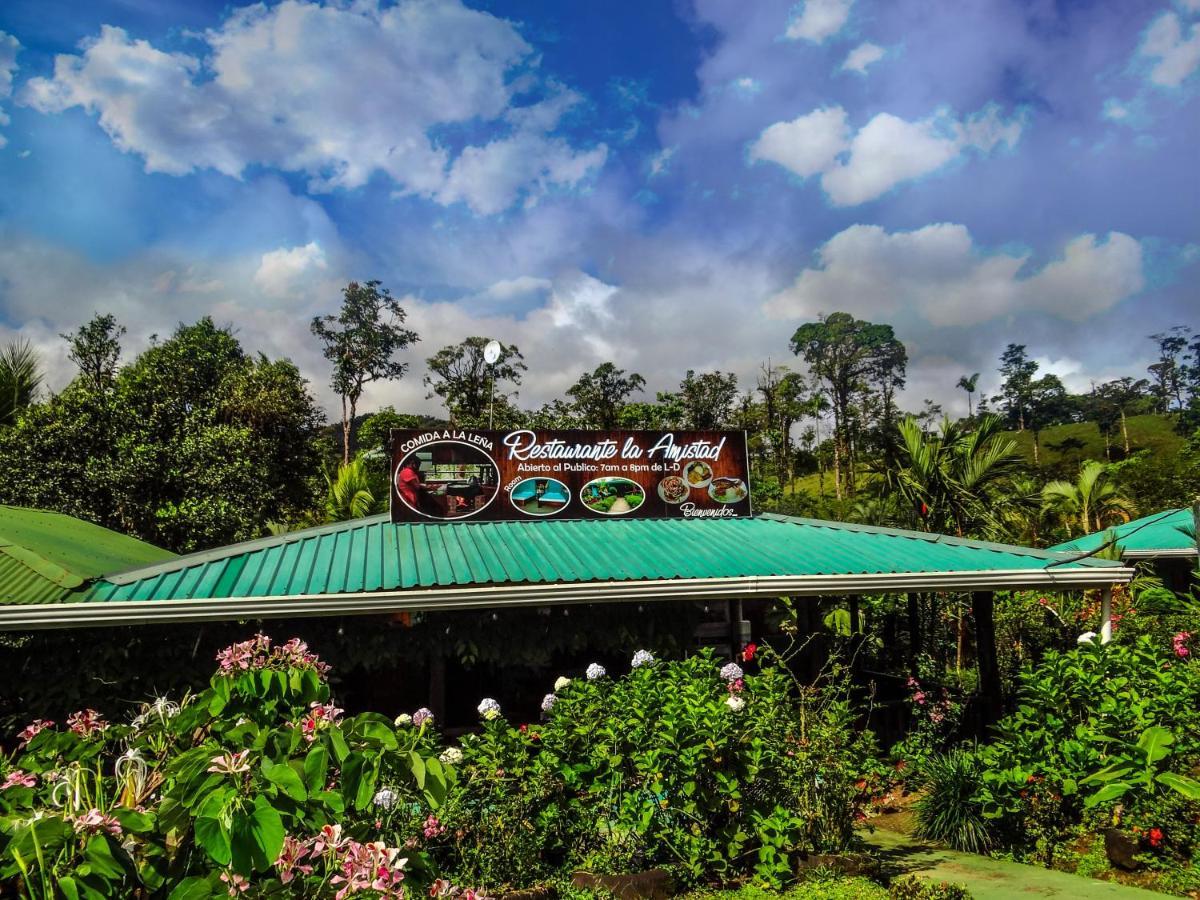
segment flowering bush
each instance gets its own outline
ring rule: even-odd
[[[838,679],[819,689],[798,687],[784,667],[770,664],[751,676],[734,663],[722,667],[706,653],[680,662],[654,661],[635,655],[629,674],[618,678],[560,679],[543,701],[544,721],[515,727],[499,717],[485,721],[482,734],[463,738],[459,785],[470,786],[448,799],[442,818],[453,837],[459,877],[488,885],[548,876],[558,869],[580,866],[603,871],[628,871],[667,865],[686,883],[751,875],[767,885],[789,880],[798,852],[839,850],[848,845],[865,796],[858,786],[857,768],[872,751],[871,738],[856,730]]]

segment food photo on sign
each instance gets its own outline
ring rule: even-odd
[[[745,432],[732,431],[539,431],[520,429],[507,431],[446,429],[392,431],[392,521],[525,520],[543,518],[725,518],[751,515]]]

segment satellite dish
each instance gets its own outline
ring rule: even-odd
[[[489,365],[494,365],[500,358],[502,349],[500,344],[497,340],[492,340],[485,346],[483,354],[485,362]]]

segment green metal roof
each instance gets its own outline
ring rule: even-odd
[[[80,595],[80,603],[0,609],[0,628],[17,629],[129,623],[331,615],[635,600],[834,595],[922,590],[1075,589],[1127,582],[1133,572],[1118,563],[1093,559],[1073,561],[1063,554],[923,533],[769,515],[741,519],[579,520],[480,523],[394,524],[382,515],[237,544],[105,576]]]
[[[63,514],[19,507],[0,506],[0,604],[36,604],[65,602],[77,596],[85,584],[108,572],[177,559],[176,555],[139,540]]]
[[[1197,552],[1196,536],[1194,530],[1195,522],[1192,509],[1182,508],[1168,510],[1134,520],[1107,530],[1093,533],[1055,546],[1049,549],[1059,552],[1091,552],[1103,546],[1110,538],[1110,532],[1114,533],[1123,558],[1145,558],[1163,556],[1195,556]]]

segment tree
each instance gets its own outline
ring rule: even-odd
[[[855,477],[852,456],[852,403],[867,379],[902,381],[906,360],[905,354],[897,353],[897,344],[892,327],[859,320],[845,312],[834,312],[813,323],[806,323],[797,329],[790,342],[793,353],[803,358],[828,395],[834,418],[834,465],[837,496],[841,500],[843,476],[848,492],[854,492]]]
[[[1099,407],[1096,414],[1102,433],[1106,433],[1105,426],[1110,414],[1119,419],[1125,455],[1129,454],[1131,449],[1127,424],[1127,411],[1138,401],[1145,398],[1150,386],[1148,381],[1144,379],[1135,380],[1127,376],[1101,384],[1095,388],[1094,393]]]
[[[643,390],[646,381],[639,373],[631,373],[626,377],[625,370],[619,369],[611,361],[600,365],[592,373],[584,373],[566,393],[573,398],[579,414],[588,427],[607,429],[615,428],[619,420],[621,408],[631,394]]]
[[[43,380],[39,355],[29,342],[22,338],[8,343],[0,351],[0,425],[13,425],[21,411],[30,406]]]
[[[1166,331],[1151,335],[1150,339],[1158,344],[1159,360],[1147,368],[1155,379],[1155,394],[1159,402],[1159,411],[1166,413],[1170,410],[1171,400],[1175,401],[1177,410],[1183,408],[1183,388],[1185,380],[1185,372],[1181,360],[1193,335],[1190,329],[1185,326],[1176,325]]]
[[[1068,419],[1070,415],[1068,396],[1059,376],[1049,372],[1041,378],[1031,381],[1028,386],[1025,411],[1025,424],[1033,433],[1034,466],[1040,465],[1040,435],[1045,426]]]
[[[426,361],[429,371],[423,382],[433,389],[428,396],[439,396],[445,402],[453,423],[478,426],[486,419],[496,382],[508,382],[515,386],[520,385],[523,372],[528,369],[517,346],[500,343],[500,355],[496,363],[489,366],[484,358],[484,351],[491,339],[483,336],[472,336],[457,344],[444,347]],[[509,394],[501,390],[497,399],[506,406]]]
[[[980,373],[976,372],[969,376],[965,375],[959,378],[956,386],[967,393],[968,405],[968,419],[973,418],[972,403],[972,397],[977,388]]]
[[[383,485],[374,482],[362,457],[357,457],[349,463],[339,465],[336,476],[331,478],[328,472],[324,473],[327,492],[324,505],[326,522],[344,521],[368,516],[380,511],[386,502],[380,498],[387,498],[386,480]]]
[[[1038,364],[1028,358],[1025,345],[1009,344],[1001,356],[1000,374],[1003,380],[1000,394],[996,399],[1003,404],[1009,424],[1014,425],[1022,432],[1026,426],[1026,416],[1032,393],[1032,383],[1038,369]]]
[[[1070,534],[1076,525],[1084,535],[1116,523],[1128,521],[1136,511],[1134,504],[1120,493],[1109,468],[1100,462],[1088,461],[1083,466],[1074,482],[1055,480],[1045,485],[1042,491],[1043,506],[1046,510],[1060,517]]]
[[[121,351],[120,338],[126,333],[126,329],[118,324],[115,317],[111,314],[97,315],[73,333],[60,335],[69,345],[68,358],[78,366],[81,377],[89,381],[96,390],[104,390],[112,385]]]
[[[78,378],[46,402],[32,405],[14,428],[0,432],[0,465],[8,475],[0,484],[2,501],[65,512],[182,552],[260,536],[267,522],[297,520],[310,510],[320,485],[316,436],[322,418],[305,382],[292,362],[248,356],[233,335],[206,318],[193,325],[180,326],[168,340],[150,347],[117,373],[111,387],[98,391],[90,379]]]
[[[338,314],[313,318],[310,331],[323,343],[323,354],[333,365],[331,388],[342,399],[343,463],[350,462],[351,431],[358,404],[366,384],[379,380],[395,380],[404,376],[408,364],[393,360],[394,355],[420,339],[416,332],[401,327],[407,317],[405,311],[377,279],[362,283],[352,282],[344,289],[342,307]]]
[[[698,375],[689,369],[680,384],[677,398],[682,407],[686,427],[696,430],[711,430],[723,428],[729,420],[734,402],[738,395],[737,376],[733,373],[711,372]]]

